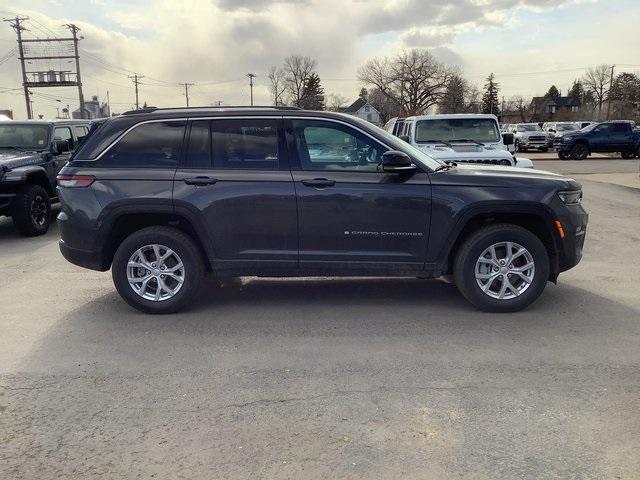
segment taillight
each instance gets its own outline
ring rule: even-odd
[[[57,181],[58,185],[62,187],[73,188],[88,187],[95,181],[95,177],[90,175],[57,175]]]

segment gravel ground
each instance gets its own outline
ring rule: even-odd
[[[83,270],[67,263],[58,253],[55,227],[46,237],[19,239],[7,219],[0,220],[0,332],[0,479],[180,478],[427,479],[640,479],[640,301],[637,280],[640,275],[640,191],[591,181],[584,175],[585,204],[591,216],[583,262],[562,276],[558,285],[549,284],[543,296],[526,311],[508,315],[483,314],[470,307],[452,286],[441,281],[372,279],[261,280],[249,278],[223,285],[212,283],[189,312],[171,316],[145,316],[127,307],[114,292],[109,274]],[[588,170],[586,162],[545,162],[545,168]],[[632,163],[608,161],[610,170],[623,169]]]

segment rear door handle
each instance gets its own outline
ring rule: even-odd
[[[183,180],[185,184],[189,185],[202,186],[212,185],[219,181],[215,178],[204,176],[198,176],[194,177],[186,178]]]
[[[324,178],[318,178],[314,179],[302,180],[302,184],[306,186],[312,187],[319,188],[331,187],[335,185],[335,180],[331,180]]]

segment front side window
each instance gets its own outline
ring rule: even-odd
[[[32,150],[41,150],[47,148],[49,136],[49,127],[45,125],[35,125],[15,124],[11,122],[0,124],[0,149],[12,148]]]
[[[257,169],[274,170],[280,167],[278,120],[260,119],[240,119],[238,120],[215,120],[211,122],[211,137],[214,168],[227,169]]]
[[[73,150],[74,147],[72,134],[71,133],[71,129],[68,127],[59,127],[54,129],[54,139],[57,141],[67,141],[70,150]]]
[[[384,152],[388,149],[366,135],[345,125],[332,122],[318,121],[294,120],[293,125],[298,155],[303,170],[327,170],[350,171],[377,172]]]
[[[104,154],[100,160],[101,164],[118,167],[140,167],[171,168],[177,165],[184,134],[185,121],[164,121],[140,124],[130,131]]]

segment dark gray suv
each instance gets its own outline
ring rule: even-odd
[[[188,305],[198,290],[207,271],[218,277],[251,276],[287,277],[320,276],[402,276],[435,277],[451,275],[462,294],[477,307],[489,311],[504,312],[522,309],[541,295],[546,283],[580,262],[588,217],[581,205],[581,185],[568,177],[527,169],[441,163],[381,129],[349,115],[284,108],[237,108],[152,109],[130,112],[104,122],[85,142],[58,176],[58,189],[63,208],[58,218],[61,233],[60,250],[71,263],[104,272],[110,268],[117,291],[131,306],[150,313],[174,312]]]

